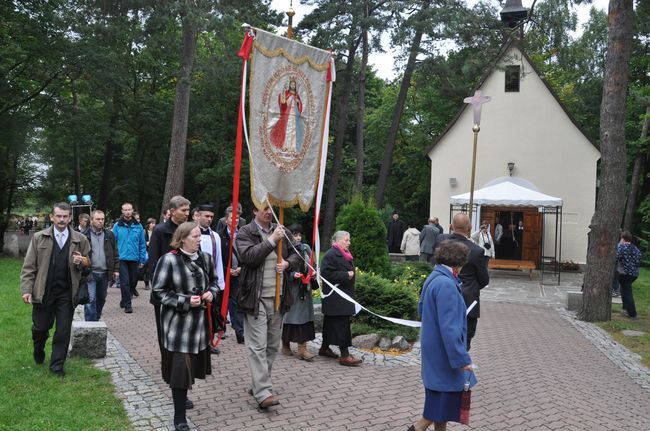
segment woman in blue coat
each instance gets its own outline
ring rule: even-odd
[[[458,279],[455,275],[467,261],[469,253],[468,247],[459,242],[445,241],[435,251],[436,266],[425,282],[419,302],[419,311],[422,318],[421,335],[422,377],[425,390],[425,400],[423,417],[410,427],[408,431],[425,431],[433,422],[435,431],[444,431],[448,421],[460,422],[461,395],[466,382],[471,388],[476,382],[472,369],[472,361],[466,349],[466,308],[460,288]]]

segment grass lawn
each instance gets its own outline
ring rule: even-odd
[[[641,356],[645,366],[650,368],[650,270],[641,268],[639,277],[632,285],[634,298],[638,316],[637,319],[628,319],[622,312],[622,308],[620,304],[612,304],[612,320],[599,325],[609,332],[615,340]],[[620,332],[625,329],[631,329],[645,332],[645,335],[640,337],[629,337],[625,336]]]
[[[52,329],[46,349],[46,362],[42,365],[35,365],[32,355],[31,324],[31,306],[22,303],[19,287],[19,278],[22,260],[14,259],[0,259],[0,386],[0,430],[127,430],[132,429],[121,401],[115,395],[110,373],[96,369],[89,359],[68,358],[65,365],[66,376],[61,379],[50,374],[48,370],[49,355],[51,351]]]

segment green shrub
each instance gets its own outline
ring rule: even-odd
[[[386,228],[380,217],[379,213],[374,207],[372,200],[365,201],[359,196],[355,196],[350,203],[342,207],[336,221],[337,230],[341,230],[349,232],[351,236],[351,246],[350,250],[354,257],[354,264],[360,269],[389,277],[390,271],[390,265],[388,257],[387,238]]]
[[[403,263],[394,264],[391,269],[391,278],[395,284],[408,287],[414,290],[418,296],[426,279],[433,270],[433,265],[427,262],[407,262]]]
[[[408,287],[398,285],[380,276],[375,274],[358,271],[356,275],[355,287],[355,291],[357,301],[369,309],[378,314],[385,316],[412,320],[416,320],[418,316],[418,294]],[[369,315],[368,322],[377,327],[391,324],[389,322],[371,315]]]

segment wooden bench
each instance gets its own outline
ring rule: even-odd
[[[489,269],[498,269],[521,270],[529,270],[529,277],[532,281],[532,272],[536,267],[535,263],[531,261],[521,260],[494,259],[493,259],[490,259],[488,266]]]

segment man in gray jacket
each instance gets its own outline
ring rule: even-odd
[[[30,242],[23,265],[20,284],[23,303],[32,305],[32,337],[34,345],[33,357],[36,364],[42,364],[45,359],[45,347],[49,332],[56,321],[56,327],[53,338],[49,371],[60,376],[64,376],[64,365],[70,340],[75,301],[79,286],[82,268],[91,265],[88,256],[90,249],[86,236],[69,228],[71,209],[67,203],[62,202],[54,205],[51,216],[54,226],[36,233]]]
[[[239,289],[236,300],[238,309],[244,313],[244,322],[245,342],[252,381],[252,394],[262,409],[279,404],[279,398],[272,393],[271,372],[272,366],[280,348],[283,314],[290,307],[291,295],[287,294],[287,277],[290,270],[298,267],[298,258],[295,253],[289,254],[284,227],[272,224],[272,212],[268,206],[263,209],[253,209],[254,220],[240,229],[235,241],[241,269]],[[282,290],[280,310],[275,308],[276,274],[280,274]],[[282,240],[282,254],[279,260],[277,256],[277,243]]]
[[[90,227],[84,232],[91,246],[90,257],[92,272],[88,279],[89,303],[84,306],[84,313],[85,321],[99,321],[101,317],[103,308],[106,301],[109,280],[117,279],[119,276],[119,257],[115,238],[113,234],[110,230],[104,228],[105,216],[104,212],[100,210],[93,210],[90,216]]]
[[[434,263],[433,255],[434,247],[436,243],[436,239],[440,232],[435,225],[436,218],[428,218],[428,224],[423,226],[419,236],[420,245],[420,249],[419,262],[425,262]]]

